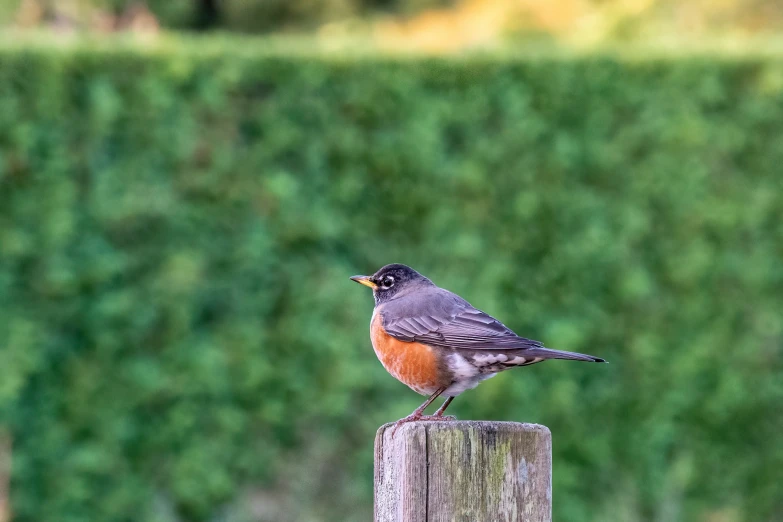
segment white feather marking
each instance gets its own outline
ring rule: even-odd
[[[474,355],[473,360],[475,365],[481,367],[492,365],[498,363],[504,363],[508,360],[508,356],[504,354],[482,354],[480,355]]]
[[[445,390],[444,395],[454,397],[469,389],[475,388],[481,381],[486,379],[495,375],[495,374],[480,373],[479,369],[462,355],[458,353],[453,353],[448,356],[447,361],[448,366],[453,375],[453,384]]]
[[[540,362],[543,358],[527,358],[518,356],[513,359],[506,364],[513,365],[526,365],[535,363]]]

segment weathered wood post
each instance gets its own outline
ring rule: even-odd
[[[509,422],[469,421],[411,422],[402,425],[392,437],[393,424],[386,424],[378,430],[375,441],[375,522],[551,522],[551,434],[546,426]]]

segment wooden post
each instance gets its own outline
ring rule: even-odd
[[[551,522],[551,433],[545,426],[507,422],[470,421],[427,421],[403,424],[392,437],[393,424],[386,424],[377,431],[375,442],[375,522]]]

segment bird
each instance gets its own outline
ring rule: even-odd
[[[370,325],[371,342],[378,359],[391,375],[417,393],[428,396],[427,400],[409,415],[396,422],[392,433],[404,423],[415,421],[443,421],[456,419],[443,414],[455,397],[507,369],[536,364],[549,359],[558,359],[605,363],[604,359],[590,355],[546,348],[541,342],[521,337],[492,316],[474,307],[459,295],[437,286],[428,278],[406,265],[396,263],[385,265],[371,276],[357,275],[349,279],[372,289],[375,303]],[[424,415],[425,409],[441,395],[447,399],[433,415]]]

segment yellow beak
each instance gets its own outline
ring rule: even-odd
[[[349,278],[358,283],[368,287],[372,288],[373,290],[377,288],[377,285],[370,280],[370,276],[353,276]]]

